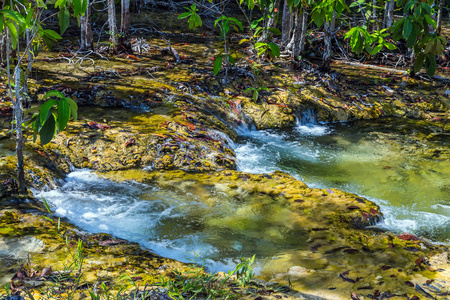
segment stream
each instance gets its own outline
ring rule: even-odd
[[[428,158],[418,154],[426,150],[433,149],[434,145],[394,129],[411,126],[397,119],[394,124],[382,121],[360,122],[348,124],[318,125],[308,115],[291,130],[241,130],[240,135],[234,146],[237,158],[238,170],[253,173],[268,173],[279,169],[305,182],[311,187],[340,189],[366,197],[380,205],[385,218],[378,227],[398,233],[406,231],[426,237],[436,242],[445,243],[450,242],[450,161],[443,159]],[[83,169],[71,172],[57,190],[35,192],[37,197],[44,197],[56,211],[57,215],[65,217],[74,224],[90,232],[105,232],[130,241],[136,242],[162,256],[184,261],[204,264],[212,271],[225,271],[233,268],[240,257],[256,255],[259,269],[263,267],[264,259],[269,260],[289,249],[300,249],[306,245],[306,241],[293,232],[280,225],[274,225],[273,218],[282,218],[282,213],[270,213],[282,210],[273,203],[267,203],[268,215],[258,215],[252,212],[252,205],[261,200],[249,198],[239,202],[219,191],[210,191],[213,197],[207,204],[190,190],[180,193],[154,186],[131,182],[116,183],[99,177],[90,171]],[[449,147],[449,140],[440,143],[441,147]]]

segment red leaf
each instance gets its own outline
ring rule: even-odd
[[[416,259],[415,264],[419,266],[423,263],[424,258],[422,257],[418,257],[420,258]]]
[[[414,240],[418,240],[418,237],[412,234],[408,233],[403,233],[397,236],[399,239],[411,241]]]
[[[405,285],[406,284],[411,287],[414,287],[414,284],[410,281],[405,281]]]

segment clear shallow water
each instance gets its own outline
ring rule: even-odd
[[[352,124],[320,125],[306,125],[298,124],[293,130],[287,131],[268,130],[262,131],[243,131],[235,149],[239,170],[254,173],[272,172],[276,170],[282,170],[307,183],[310,187],[327,188],[336,188],[364,196],[380,205],[386,220],[379,226],[395,232],[413,232],[439,241],[450,242],[450,160],[440,158],[426,158],[415,154],[437,145],[430,145],[417,138],[412,138],[415,132],[399,133],[390,125],[371,121]],[[448,150],[450,141],[446,140],[436,143],[441,147]]]
[[[211,271],[226,271],[233,268],[241,257],[250,257],[257,252],[259,258],[270,257],[283,250],[300,248],[306,244],[301,238],[293,238],[296,233],[289,230],[282,224],[273,223],[273,217],[281,218],[286,215],[281,207],[270,199],[256,198],[244,195],[238,199],[212,190],[208,193],[208,202],[203,201],[191,192],[178,193],[153,186],[131,182],[118,183],[99,177],[88,170],[78,170],[69,174],[63,185],[56,190],[38,192],[37,197],[44,197],[60,217],[65,217],[76,225],[90,232],[106,232],[118,237],[139,243],[157,254],[186,262],[204,263]],[[196,186],[185,189],[192,191]],[[275,211],[280,211],[278,216]]]
[[[160,255],[188,262],[204,263],[212,271],[231,270],[240,257],[258,255],[260,268],[274,256],[278,256],[291,249],[304,249],[306,241],[301,239],[302,233],[289,231],[289,226],[280,222],[286,215],[283,207],[268,199],[255,199],[243,195],[238,199],[226,195],[217,190],[207,191],[207,198],[200,190],[205,188],[189,187],[180,193],[134,182],[117,183],[99,177],[87,170],[78,170],[69,174],[62,186],[56,190],[39,192],[38,197],[42,196],[52,205],[58,215],[68,218],[73,223],[90,232],[104,232],[138,243]],[[444,242],[450,242],[450,161],[441,159],[425,159],[414,153],[430,146],[406,135],[397,134],[384,124],[375,125],[362,122],[350,125],[344,124],[330,126],[298,124],[292,131],[243,131],[235,146],[239,170],[260,174],[282,169],[313,187],[328,188],[337,188],[364,196],[379,204],[386,218],[382,226],[394,232],[408,231]]]

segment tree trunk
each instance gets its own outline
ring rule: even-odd
[[[439,7],[437,16],[437,20],[436,24],[437,32],[439,33],[441,32],[442,22],[443,8],[444,0],[440,0],[439,3]]]
[[[289,50],[287,51],[293,50],[296,41],[295,37],[296,38],[297,31],[301,30],[300,29],[298,25],[299,25],[300,19],[301,18],[298,7],[296,7],[294,12],[290,14],[292,17],[290,21],[291,27],[291,38],[288,44],[286,45],[285,50]]]
[[[300,53],[301,54],[304,50],[304,46],[306,34],[307,27],[308,13],[305,8],[303,8],[301,14],[299,13],[297,17],[297,21],[296,26],[294,37],[293,56],[294,60],[299,60]]]
[[[283,47],[286,47],[289,41],[291,36],[292,26],[291,21],[292,17],[292,13],[289,11],[289,7],[286,0],[285,0],[283,9],[282,24],[282,38],[281,43]]]
[[[384,28],[388,28],[392,26],[393,22],[393,17],[395,2],[395,0],[389,0],[386,4],[386,8],[384,16],[384,20],[383,24]]]
[[[4,66],[5,62],[6,64],[7,50],[7,36],[4,30],[3,30],[0,35],[0,66]]]
[[[372,2],[372,18],[374,21],[373,25],[373,29],[374,31],[378,29],[377,26],[377,15],[376,8],[377,2],[378,1],[374,0]]]
[[[130,0],[121,0],[121,38],[125,40],[126,40],[128,34],[130,22]]]
[[[16,144],[17,166],[17,178],[20,192],[26,192],[26,186],[24,172],[23,147],[23,139],[22,122],[23,114],[22,101],[20,93],[20,74],[21,70],[19,65],[16,65],[14,74],[15,80],[15,89],[14,112],[16,136]]]
[[[117,50],[118,41],[117,36],[118,32],[117,28],[116,19],[115,4],[114,0],[108,0],[108,19],[110,35],[109,41],[111,44],[110,48],[111,47],[114,51]]]
[[[84,16],[81,16],[80,19],[81,35],[80,50],[83,51],[92,50],[93,48],[93,34],[91,20],[91,5],[88,0],[87,0],[88,2],[86,11]]]
[[[335,22],[336,14],[337,13],[333,12],[333,16],[331,22],[330,21],[326,21],[324,25],[324,35],[325,33],[324,42],[324,48],[325,46],[324,52],[322,58],[323,58],[322,67],[321,66],[322,71],[328,72],[330,71],[332,44],[331,45],[332,39],[332,35],[334,31],[335,27]]]

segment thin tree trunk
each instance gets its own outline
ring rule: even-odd
[[[373,30],[377,30],[378,29],[377,26],[377,21],[376,23],[377,17],[376,8],[377,2],[378,1],[374,0],[372,2],[372,18],[374,21],[373,26]]]
[[[385,21],[383,22],[384,28],[388,28],[392,26],[393,22],[393,17],[395,2],[395,0],[389,0],[386,4],[386,8],[384,17]]]
[[[129,29],[130,21],[130,0],[121,0],[121,38],[125,40],[127,37]]]
[[[285,47],[289,41],[291,36],[292,27],[291,20],[292,14],[289,10],[289,7],[286,0],[284,2],[282,21],[282,38],[281,43],[283,47]]]
[[[325,35],[324,40],[324,48],[325,46],[324,52],[322,57],[323,61],[321,69],[326,72],[330,71],[332,44],[331,45],[332,39],[332,35],[334,31],[335,27],[335,20],[336,14],[334,11],[333,16],[331,22],[330,21],[326,21],[324,25],[324,31]]]
[[[21,70],[19,64],[15,68],[14,77],[15,75],[15,95],[14,108],[15,116],[16,142],[17,167],[17,178],[20,192],[26,192],[26,186],[24,172],[23,145],[24,141],[23,140],[22,121],[23,115],[22,101],[20,93],[20,74]]]
[[[93,34],[91,20],[91,5],[88,0],[87,8],[85,14],[85,15],[80,17],[81,37],[80,50],[84,51],[93,49]]]
[[[115,4],[114,0],[108,0],[108,19],[110,35],[109,41],[113,50],[116,50],[118,45],[117,34],[118,33],[116,21]]]
[[[0,66],[4,65],[6,61],[7,53],[7,47],[6,49],[7,43],[7,36],[5,32],[5,30],[3,30],[0,34]]]
[[[439,7],[437,16],[437,20],[436,24],[437,32],[439,33],[441,32],[442,22],[443,8],[444,0],[440,0],[439,3]]]

